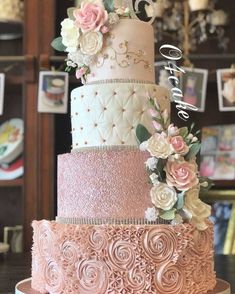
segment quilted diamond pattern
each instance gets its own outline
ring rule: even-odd
[[[72,126],[73,148],[107,145],[137,145],[135,134],[135,128],[140,123],[146,126],[149,131],[153,132],[151,118],[148,112],[149,106],[148,97],[156,98],[162,109],[170,108],[169,95],[168,91],[164,88],[151,84],[129,83],[107,83],[105,84],[95,84],[83,86],[72,91],[71,98],[71,114]]]

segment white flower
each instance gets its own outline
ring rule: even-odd
[[[226,25],[228,21],[228,17],[226,13],[222,10],[216,10],[212,12],[211,17],[211,24],[215,26],[221,26]]]
[[[150,170],[153,171],[157,166],[158,161],[157,158],[153,157],[150,158],[149,157],[145,163],[146,167]]]
[[[68,18],[65,18],[61,24],[62,28],[61,29],[62,42],[65,47],[67,52],[74,52],[77,50],[79,43],[79,37],[80,35],[79,28],[78,28],[74,25],[74,21]]]
[[[156,133],[147,141],[148,143],[147,149],[150,153],[151,155],[156,157],[165,159],[169,157],[173,152],[173,149],[165,133],[164,132],[160,133],[162,134]]]
[[[191,142],[193,143],[198,141],[198,138],[197,137],[193,137]]]
[[[191,133],[187,135],[187,139],[192,140],[193,138],[193,133],[192,135]]]
[[[103,43],[103,35],[101,32],[97,32],[91,31],[90,32],[84,33],[80,38],[80,45],[81,51],[83,54],[90,55],[95,55],[102,49]]]
[[[159,215],[159,214],[158,210],[154,207],[150,207],[152,208],[148,208],[145,212],[145,217],[148,221],[153,222],[151,221],[156,221]]]
[[[143,141],[145,142],[142,142],[139,146],[140,151],[146,151],[148,146],[148,141]]]
[[[83,67],[84,65],[88,66],[92,64],[94,61],[94,56],[91,56],[83,54],[79,49],[78,51],[69,53],[68,56],[69,61],[72,61],[75,65],[74,67],[78,66],[79,67]],[[68,60],[67,63],[68,65]]]
[[[167,184],[163,183],[158,183],[160,184],[151,188],[150,194],[152,202],[157,208],[160,208],[167,211],[168,210],[172,209],[175,204],[177,200],[177,194],[174,188],[173,187],[169,187]]]
[[[151,181],[154,186],[158,185],[160,182],[159,182],[157,174],[153,173],[149,176]]]
[[[110,12],[108,16],[109,16],[108,20],[109,18],[109,23],[112,25],[117,24],[119,21],[119,17],[117,13],[115,13],[111,12],[111,14]]]
[[[171,222],[172,225],[176,225],[181,224],[183,223],[183,219],[181,215],[177,214],[176,213],[175,217]]]
[[[191,215],[191,222],[196,226],[198,230],[205,230],[207,227],[206,220],[211,214],[211,207],[203,202],[199,199],[199,188],[195,188],[188,190],[185,194],[185,207],[184,207]]]
[[[177,127],[172,124],[171,123],[168,127],[168,131],[166,132],[168,132],[168,136],[175,136],[179,135],[179,131],[178,127]]]

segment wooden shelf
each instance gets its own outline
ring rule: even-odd
[[[18,187],[23,186],[23,179],[21,178],[17,179],[11,180],[0,180],[0,187]]]

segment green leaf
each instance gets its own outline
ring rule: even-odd
[[[177,210],[178,210],[182,209],[184,205],[184,201],[185,191],[184,191],[178,194],[178,196],[177,207],[176,205]]]
[[[193,122],[190,127],[190,132],[189,130],[190,134],[195,126],[195,123]]]
[[[198,142],[194,143],[190,146],[189,152],[186,154],[185,159],[188,160],[193,157],[197,155],[200,150],[201,146],[202,145]]]
[[[66,48],[63,44],[62,41],[62,37],[59,37],[57,38],[52,41],[51,45],[54,49],[58,51],[63,52],[67,49]]]
[[[143,142],[148,140],[151,136],[151,135],[148,131],[143,125],[139,124],[138,123],[136,130],[136,136],[139,142],[140,145]]]
[[[187,127],[183,127],[179,129],[179,133],[183,138],[188,137],[186,136],[190,133],[189,132]]]
[[[167,211],[163,211],[160,213],[160,217],[165,220],[173,220],[175,217],[176,209],[174,208],[172,209]]]
[[[195,133],[195,136],[201,133],[201,130],[197,130]]]
[[[114,11],[114,0],[103,0],[103,1],[105,8],[107,11],[109,13]]]
[[[0,149],[0,154],[1,156],[4,155],[5,152],[8,148],[6,144],[5,146],[1,146]]]
[[[156,172],[158,176],[160,181],[162,181],[165,177],[165,173],[164,168],[166,164],[166,160],[164,159],[159,158],[157,163]]]
[[[69,18],[69,19],[74,20],[75,20],[74,14],[73,14],[75,9],[77,9],[75,7],[71,7],[67,9],[67,14]]]

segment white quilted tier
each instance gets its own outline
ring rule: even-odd
[[[135,132],[136,126],[140,123],[144,125],[150,132],[153,132],[152,119],[148,110],[150,108],[149,97],[154,98],[157,100],[162,110],[166,109],[170,110],[169,90],[153,84],[129,83],[106,83],[104,84],[95,84],[82,86],[72,91],[71,98],[71,111],[72,133],[73,149],[82,147],[86,147],[110,145],[137,145]]]
[[[148,23],[132,19],[121,19],[118,24],[114,25],[108,35],[102,50],[95,61],[90,67],[91,74],[87,76],[87,82],[89,83],[101,80],[118,79],[132,79],[141,80],[147,82],[155,82],[154,59],[154,36],[153,27]]]
[[[80,219],[87,218],[103,218],[126,219],[130,218],[143,219],[147,208],[152,206],[149,194],[151,186],[148,182],[148,178],[144,163],[148,157],[148,152],[142,152],[136,147],[103,147],[98,148],[87,148],[74,152],[58,156],[58,217],[63,218],[76,218]]]

